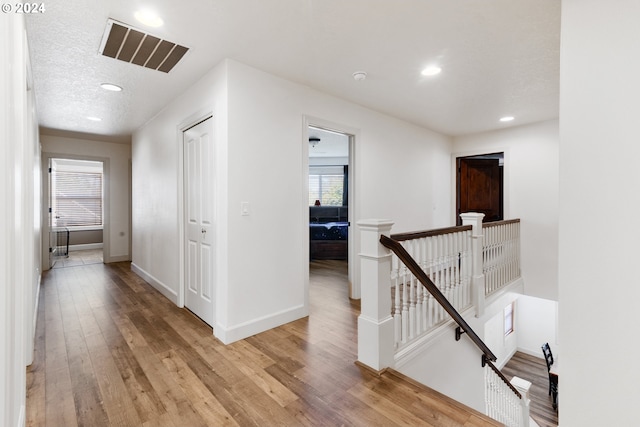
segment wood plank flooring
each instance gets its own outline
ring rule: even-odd
[[[458,403],[392,372],[377,376],[356,365],[358,301],[348,300],[345,262],[320,261],[311,263],[310,316],[226,346],[212,336],[212,329],[184,309],[179,309],[131,271],[129,263],[85,265],[51,270],[44,275],[40,297],[34,363],[27,370],[27,426],[38,426],[391,426],[400,425],[480,427],[500,424]]]
[[[544,359],[520,352],[516,352],[514,355],[501,370],[510,381],[514,375],[531,382],[530,395],[530,415],[540,427],[556,427],[558,424],[558,412],[552,408],[552,399],[548,392],[549,382],[548,373]]]

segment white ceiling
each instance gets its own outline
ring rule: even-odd
[[[45,13],[26,16],[40,125],[47,128],[112,136],[129,135],[224,58],[230,58],[447,135],[460,135],[525,124],[558,117],[560,26],[560,0],[184,0],[103,0],[99,1],[69,0],[48,4]],[[183,60],[167,74],[104,57],[97,52],[109,17],[191,48]],[[166,24],[155,30],[138,23],[132,15],[143,5],[156,9]],[[432,79],[420,75],[421,68],[437,62],[444,71]],[[98,86],[105,81],[123,86],[123,93],[106,92]],[[356,82],[351,74],[361,70],[368,72],[367,80]],[[507,114],[516,118],[506,125],[497,120]],[[88,121],[87,116],[101,117],[101,122]]]
[[[349,158],[349,136],[345,134],[310,126],[308,133],[310,138],[317,138],[321,140],[313,143],[313,145],[309,140],[309,157],[322,158]]]

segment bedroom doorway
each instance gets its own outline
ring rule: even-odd
[[[348,286],[350,274],[349,261],[350,231],[350,207],[353,187],[350,166],[353,136],[343,132],[318,126],[310,125],[308,129],[308,194],[309,216],[309,250],[310,274],[329,274],[343,277]]]

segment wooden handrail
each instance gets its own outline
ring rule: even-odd
[[[484,223],[482,224],[483,228],[487,228],[496,226],[520,223],[520,219],[510,219],[512,220],[507,220],[491,222]]]
[[[394,234],[389,237],[396,241],[403,241],[421,238],[454,233],[463,231],[472,230],[471,224],[466,226],[456,226],[437,229],[405,233]]]
[[[488,365],[494,372],[497,375],[503,380],[503,382],[507,384],[512,391],[516,394],[518,398],[522,399],[522,395],[521,394],[510,382],[502,373],[492,362],[488,360],[483,357],[483,365],[488,364]]]
[[[411,256],[398,241],[381,234],[380,243],[395,253],[398,258],[404,263],[411,272],[434,297],[446,311],[471,339],[482,352],[488,361],[496,361],[497,358],[480,338],[467,323],[432,281]]]

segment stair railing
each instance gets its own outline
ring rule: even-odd
[[[470,338],[483,353],[487,360],[496,361],[497,358],[453,306],[406,250],[398,241],[394,240],[382,234],[380,238],[380,243],[394,253],[410,271],[413,275],[444,309],[458,325],[459,329],[457,333],[457,338],[462,333],[467,333]]]
[[[380,244],[392,251],[411,273],[434,298],[457,324],[456,333],[456,340],[460,339],[462,334],[466,334],[479,349],[482,353],[481,363],[485,370],[485,398],[487,415],[509,426],[520,427],[529,425],[529,399],[523,399],[522,395],[509,381],[493,363],[497,358],[488,347],[469,325],[445,296],[402,245],[400,242],[383,234],[380,238]]]

